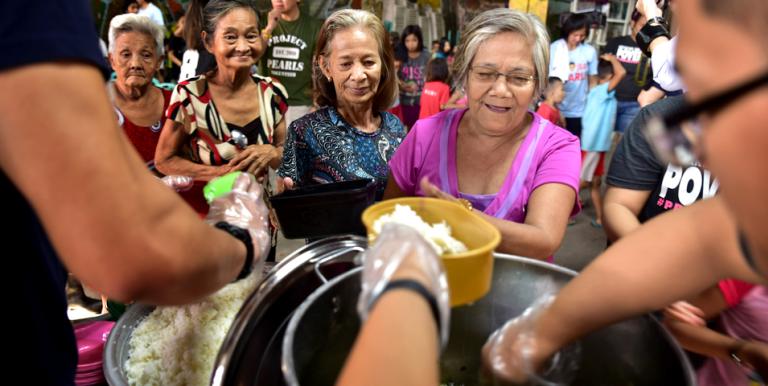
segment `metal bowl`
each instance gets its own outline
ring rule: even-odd
[[[112,330],[109,336],[104,350],[103,371],[108,384],[114,386],[129,386],[126,371],[124,366],[129,356],[130,342],[131,336],[136,327],[140,324],[142,320],[154,310],[155,306],[140,304],[134,304],[128,308],[115,325]]]
[[[441,359],[441,383],[455,385],[475,385],[481,383],[480,370],[480,350],[488,336],[509,319],[519,315],[541,294],[557,290],[570,280],[577,273],[564,268],[535,260],[506,255],[496,255],[492,291],[477,303],[452,309],[450,338],[448,346]],[[621,322],[598,331],[580,340],[581,355],[572,385],[695,385],[694,373],[683,351],[657,320],[650,316],[643,316]],[[328,283],[312,294],[293,316],[284,337],[282,369],[288,385],[333,385],[358,332],[359,323],[355,308],[356,300],[360,290],[360,269],[358,268]]]
[[[247,300],[236,317],[222,345],[215,363],[211,385],[256,385],[263,386],[284,384],[280,367],[282,342],[285,329],[292,314],[312,292],[333,278],[350,270],[358,264],[357,257],[367,247],[367,240],[359,236],[346,235],[327,238],[309,244],[297,250],[275,267],[262,281],[255,292]]]
[[[268,379],[259,384],[272,384],[270,379],[283,379],[279,369],[281,334],[276,345],[269,344],[275,335],[281,332],[294,310],[317,288],[332,278],[354,267],[356,256],[367,246],[367,241],[361,236],[336,236],[309,244],[297,250],[267,272],[255,291],[246,300],[234,320],[217,356],[211,380],[213,385],[235,384],[234,379],[249,379],[249,384],[253,384],[256,379]],[[105,346],[103,370],[108,383],[113,386],[129,386],[124,366],[128,358],[131,335],[140,322],[156,308],[150,305],[134,304],[128,308],[113,329]],[[259,359],[255,368],[250,359]]]

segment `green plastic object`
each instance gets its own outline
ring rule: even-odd
[[[203,190],[204,197],[209,204],[215,199],[226,195],[230,193],[236,179],[243,172],[237,171],[215,178],[207,183]]]

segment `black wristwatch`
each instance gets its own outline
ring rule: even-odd
[[[246,258],[243,266],[235,281],[237,281],[246,277],[252,272],[254,257],[254,249],[251,237],[248,231],[245,229],[235,226],[224,221],[221,221],[213,225],[217,228],[222,229],[243,242],[246,248]]]
[[[416,280],[410,279],[399,279],[388,283],[379,295],[372,303],[369,309],[372,310],[377,301],[388,291],[398,289],[406,289],[416,293],[423,297],[428,304],[435,321],[439,337],[442,326],[439,310],[436,298],[426,287]]]
[[[660,17],[656,17],[649,19],[636,35],[636,41],[638,46],[645,55],[650,58],[651,56],[650,48],[651,42],[657,38],[662,36],[670,38],[670,35],[664,19]]]

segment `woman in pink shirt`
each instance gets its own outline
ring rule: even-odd
[[[562,242],[569,216],[578,212],[577,192],[580,164],[579,139],[527,109],[547,82],[548,35],[544,27],[535,17],[509,9],[500,8],[484,12],[470,22],[459,46],[454,66],[457,81],[464,87],[468,100],[468,109],[448,110],[417,122],[389,163],[391,176],[384,197],[413,196],[432,196],[452,200],[463,199],[471,203],[472,209],[496,226],[503,233],[499,251],[542,259],[550,258]]]
[[[763,286],[756,286],[736,280],[724,280],[689,303],[679,301],[665,310],[665,324],[685,349],[709,357],[697,370],[697,384],[701,386],[719,386],[762,385],[768,375],[768,290]],[[705,320],[711,320],[711,329],[705,324]]]

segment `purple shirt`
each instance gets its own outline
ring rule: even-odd
[[[456,110],[447,110],[428,118],[417,121],[402,143],[389,163],[392,175],[399,188],[408,196],[425,196],[418,183],[424,177],[428,177],[431,182],[455,197],[467,198],[480,210],[493,217],[520,223],[524,222],[528,200],[534,190],[543,184],[552,183],[564,184],[578,191],[581,156],[578,138],[532,112],[533,118],[530,129],[519,148],[513,163],[501,188],[495,195],[470,195],[459,192],[456,170],[456,142],[458,125],[466,109]],[[581,207],[575,199],[571,215],[578,213]]]
[[[745,340],[755,340],[763,342],[768,342],[768,298],[768,288],[761,286],[756,286],[742,298],[740,303],[722,312],[718,319],[721,332],[734,338]],[[708,358],[697,371],[697,384],[701,386],[736,386],[752,384],[748,380],[746,371],[732,360],[725,360],[717,358]]]

